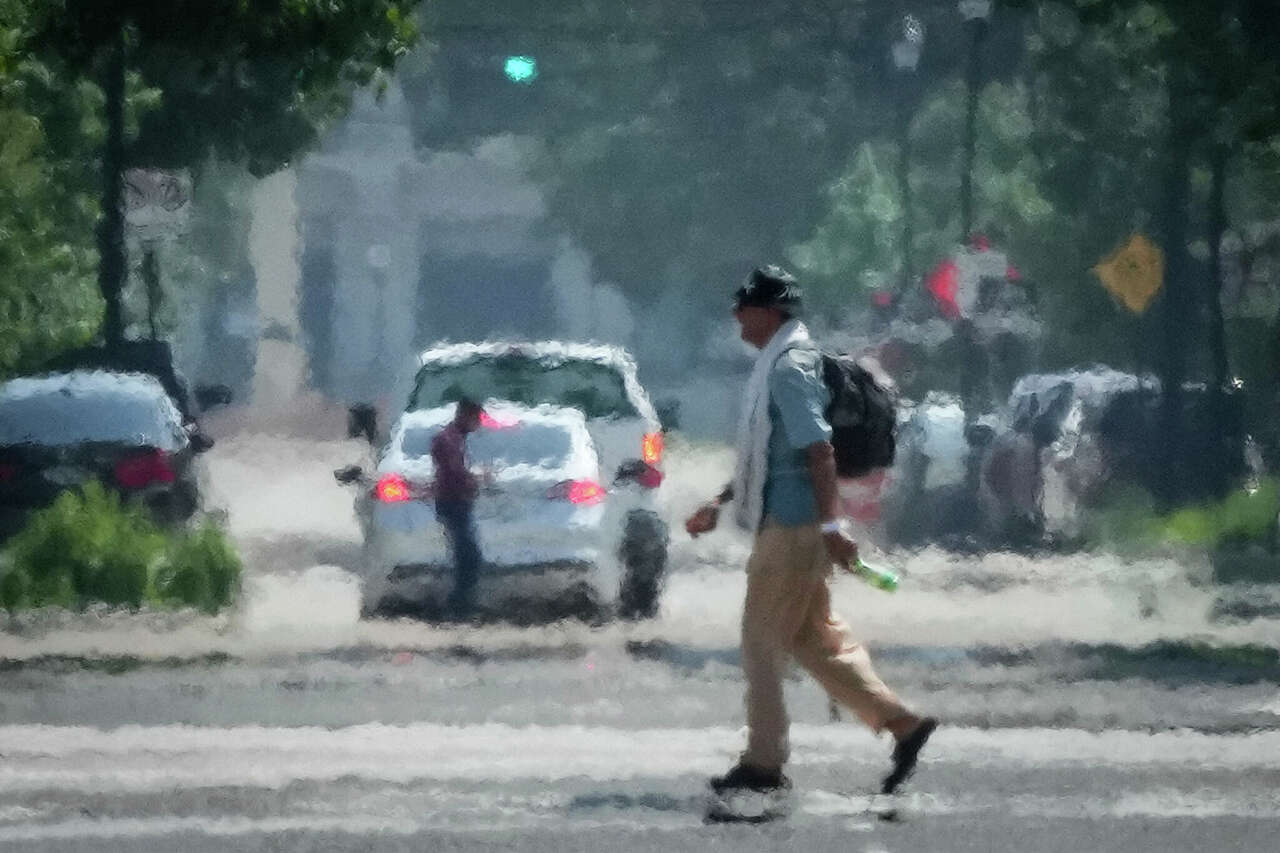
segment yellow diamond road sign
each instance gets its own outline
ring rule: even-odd
[[[1162,286],[1164,274],[1164,259],[1160,248],[1142,234],[1136,234],[1126,244],[1099,263],[1093,269],[1109,292],[1123,303],[1129,310],[1139,314],[1145,311]]]

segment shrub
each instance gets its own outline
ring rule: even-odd
[[[242,565],[230,542],[222,529],[207,519],[195,529],[175,539],[163,564],[156,574],[154,589],[157,602],[173,602],[196,607],[211,613],[231,603],[239,589]]]
[[[1141,552],[1157,544],[1161,533],[1154,500],[1147,491],[1133,484],[1115,483],[1109,485],[1093,506],[1084,513],[1084,532],[1086,540],[1093,546],[1111,548],[1123,553]]]
[[[1280,513],[1280,479],[1266,478],[1259,482],[1256,488],[1234,491],[1221,501],[1178,509],[1165,516],[1157,515],[1150,495],[1136,486],[1114,485],[1088,514],[1086,524],[1089,542],[1122,550],[1151,548],[1165,541],[1211,549],[1226,545],[1247,543],[1268,544]]]
[[[9,546],[11,561],[2,588],[16,600],[8,607],[53,605],[80,608],[95,600],[114,605],[140,606],[147,589],[149,574],[165,551],[165,537],[142,508],[125,504],[118,495],[91,481],[78,491],[69,491],[59,496],[51,506],[35,514],[27,526],[14,537]]]
[[[27,607],[56,606],[81,609],[93,602],[138,608],[144,601],[160,606],[192,606],[211,613],[231,603],[239,589],[242,565],[224,531],[208,519],[192,530],[163,531],[140,505],[127,503],[95,481],[76,491],[64,492],[51,506],[35,513],[25,528],[10,541],[0,571],[0,605],[11,611]]]
[[[1244,490],[1232,493],[1222,502],[1218,514],[1218,526],[1222,540],[1234,540],[1257,541],[1266,539],[1271,532],[1280,512],[1280,481],[1275,478],[1263,478],[1255,491]]]

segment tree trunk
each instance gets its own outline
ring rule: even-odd
[[[1225,146],[1216,146],[1212,156],[1212,182],[1209,223],[1210,275],[1208,299],[1209,341],[1213,363],[1213,383],[1216,391],[1221,392],[1227,387],[1229,376],[1229,365],[1225,331],[1225,324],[1221,300],[1223,283],[1222,274],[1221,243],[1227,227],[1225,201],[1225,181],[1229,152]]]
[[[102,160],[103,190],[101,216],[98,226],[99,272],[99,288],[105,303],[102,331],[105,343],[110,348],[120,344],[125,336],[121,298],[126,268],[126,250],[124,240],[124,216],[122,207],[124,156],[125,43],[123,27],[109,45],[103,86],[107,128]]]
[[[972,236],[974,224],[972,175],[976,153],[976,130],[978,101],[981,89],[981,49],[987,30],[987,21],[979,19],[970,22],[973,32],[966,78],[967,90],[967,101],[964,146],[964,159],[961,177],[961,245],[968,245]]]
[[[915,278],[912,260],[912,248],[914,240],[914,223],[910,181],[910,130],[912,106],[905,97],[899,100],[898,111],[898,180],[903,211],[902,254],[902,277],[899,289],[899,297],[904,299],[914,286]]]
[[[1160,363],[1162,398],[1160,420],[1165,481],[1158,484],[1159,497],[1166,506],[1176,504],[1187,492],[1185,453],[1187,445],[1184,420],[1184,391],[1187,350],[1195,346],[1195,329],[1189,257],[1187,252],[1188,206],[1190,195],[1190,159],[1194,133],[1188,82],[1174,69],[1168,88],[1168,132],[1163,202],[1160,219],[1161,239],[1165,255],[1165,281],[1161,308],[1164,330]]]

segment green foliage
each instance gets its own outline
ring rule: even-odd
[[[286,2],[228,2],[224,0],[72,0],[66,3],[27,1],[37,55],[58,57],[77,73],[91,78],[98,72],[103,50],[124,33],[128,66],[157,94],[155,108],[140,116],[138,134],[128,158],[133,165],[185,166],[200,162],[212,151],[231,162],[247,162],[256,175],[278,169],[314,141],[317,128],[343,112],[350,87],[367,83],[382,69],[390,68],[418,37],[412,11],[420,0],[290,0]]]
[[[13,562],[9,571],[23,573],[29,583],[28,598],[33,606],[82,607],[93,600],[115,605],[140,606],[147,589],[149,573],[165,551],[165,536],[141,508],[123,503],[118,495],[108,491],[96,482],[89,482],[81,491],[69,491],[59,496],[52,506],[35,514],[26,528],[14,537],[8,548]]]
[[[79,609],[96,602],[137,608],[145,602],[155,606],[192,606],[211,613],[232,603],[240,587],[241,563],[223,530],[207,520],[191,531],[167,531],[158,526],[142,506],[127,502],[95,481],[78,491],[65,492],[51,506],[34,514],[27,526],[7,544],[0,574],[0,604],[9,609],[50,606]]]
[[[813,303],[832,309],[850,302],[865,304],[865,291],[893,288],[901,273],[901,235],[903,208],[892,170],[895,154],[889,146],[867,142],[858,147],[848,172],[828,188],[832,211],[810,239],[790,250],[790,258],[813,284],[807,289]],[[855,293],[864,291],[860,300]]]
[[[1132,484],[1116,483],[1110,485],[1085,513],[1083,527],[1084,540],[1092,547],[1105,547],[1122,554],[1137,554],[1155,547],[1161,540],[1163,532],[1152,495],[1140,487]]]
[[[549,189],[550,215],[591,254],[593,270],[601,280],[616,281],[638,303],[652,304],[671,293],[693,309],[723,305],[723,292],[753,264],[783,257],[787,246],[809,239],[826,202],[824,190],[894,116],[895,88],[885,84],[890,34],[904,9],[890,2],[831,3],[820,0],[759,0],[748,8],[696,0],[634,0],[625,4],[567,0],[440,0],[424,8],[424,31],[438,42],[430,62],[402,81],[414,110],[421,145],[470,148],[478,138],[497,133],[529,134],[543,145],[534,173]],[[515,85],[502,74],[501,58],[516,52],[538,57],[539,76],[531,85]],[[964,40],[939,37],[929,56],[936,73],[947,73],[962,61]],[[952,0],[922,0],[915,12],[958,26]],[[990,64],[1005,70],[1016,56],[1000,52]]]
[[[866,289],[898,289],[902,274],[903,207],[901,189],[894,171],[898,155],[897,145],[865,142],[857,150],[847,171],[828,187],[829,211],[808,240],[792,248],[788,254],[808,281],[815,282],[818,302],[830,310],[866,307]],[[1000,248],[1011,249],[1020,266],[1039,260],[1021,248],[1051,240],[1063,223],[1057,210],[1045,196],[1041,183],[1043,168],[1031,150],[1033,127],[1024,86],[997,84],[988,85],[979,102],[979,156],[975,164],[977,205],[985,223],[979,230],[996,229]],[[915,222],[912,249],[917,288],[921,275],[956,250],[959,241],[959,162],[966,96],[960,84],[944,86],[923,101],[911,125],[911,187]]]
[[[87,342],[98,330],[103,303],[94,291],[94,269],[100,262],[109,274],[98,285],[114,301],[119,298],[118,264],[97,256],[95,230],[103,184],[118,179],[118,170],[130,166],[188,167],[203,162],[212,153],[261,175],[277,170],[314,142],[320,129],[343,112],[351,87],[367,83],[406,52],[417,36],[412,10],[420,0],[290,0],[286,2],[231,2],[215,0],[0,0],[0,158],[0,377],[35,366],[60,350]],[[121,43],[125,58],[123,125],[107,126],[108,56]],[[108,135],[124,146],[124,162],[102,156]],[[107,246],[123,245],[122,234],[107,234]]]
[[[1255,491],[1241,491],[1230,494],[1216,509],[1216,522],[1220,540],[1260,540],[1267,536],[1275,526],[1280,508],[1280,481],[1275,478],[1264,478]]]
[[[238,556],[221,528],[209,521],[204,521],[197,528],[178,537],[169,550],[165,563],[156,574],[154,586],[157,600],[198,607],[211,613],[232,603],[239,589],[242,567]]]
[[[0,1],[0,129],[0,245],[0,378],[35,365],[59,350],[86,342],[94,333],[101,308],[92,277],[98,256],[92,247],[95,215],[93,150],[101,141],[101,126],[91,119],[101,103],[100,93],[93,85],[65,86],[59,63],[42,61],[30,55],[28,33],[30,2]]]
[[[1221,501],[1178,509],[1164,516],[1158,515],[1152,497],[1138,486],[1114,485],[1086,513],[1086,540],[1093,544],[1113,548],[1128,553],[1147,551],[1166,543],[1212,549],[1227,544],[1248,542],[1266,544],[1274,532],[1280,510],[1280,478],[1264,478],[1255,488],[1233,492]]]
[[[1165,532],[1169,539],[1182,543],[1213,547],[1228,543],[1265,541],[1274,529],[1280,509],[1280,482],[1273,477],[1262,481],[1256,489],[1233,492],[1220,502],[1197,507],[1185,508],[1172,514],[1165,523]]]

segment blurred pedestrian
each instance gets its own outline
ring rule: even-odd
[[[772,266],[754,270],[734,297],[734,313],[743,339],[760,351],[746,389],[738,435],[737,464],[734,480],[715,500],[702,505],[685,523],[693,537],[716,528],[721,505],[733,500],[735,522],[756,537],[747,566],[747,588],[743,614],[741,658],[746,682],[748,745],[738,762],[727,774],[710,780],[718,794],[739,790],[772,791],[791,786],[782,769],[789,756],[788,721],[781,680],[791,657],[803,664],[831,696],[848,707],[876,732],[888,729],[895,739],[891,771],[882,782],[882,791],[891,794],[913,769],[920,751],[938,723],[909,711],[875,673],[866,650],[831,610],[828,583],[834,565],[848,566],[858,558],[857,544],[844,533],[838,514],[837,479],[830,427],[823,414],[831,398],[822,378],[820,353],[799,317],[802,289],[787,271]]]
[[[450,613],[460,617],[468,615],[474,609],[474,593],[481,561],[473,515],[474,505],[479,489],[478,479],[470,469],[466,451],[466,436],[480,427],[483,408],[470,398],[458,400],[453,420],[432,439],[431,454],[435,469],[434,490],[436,513],[447,534],[454,563],[455,581],[448,602]]]

